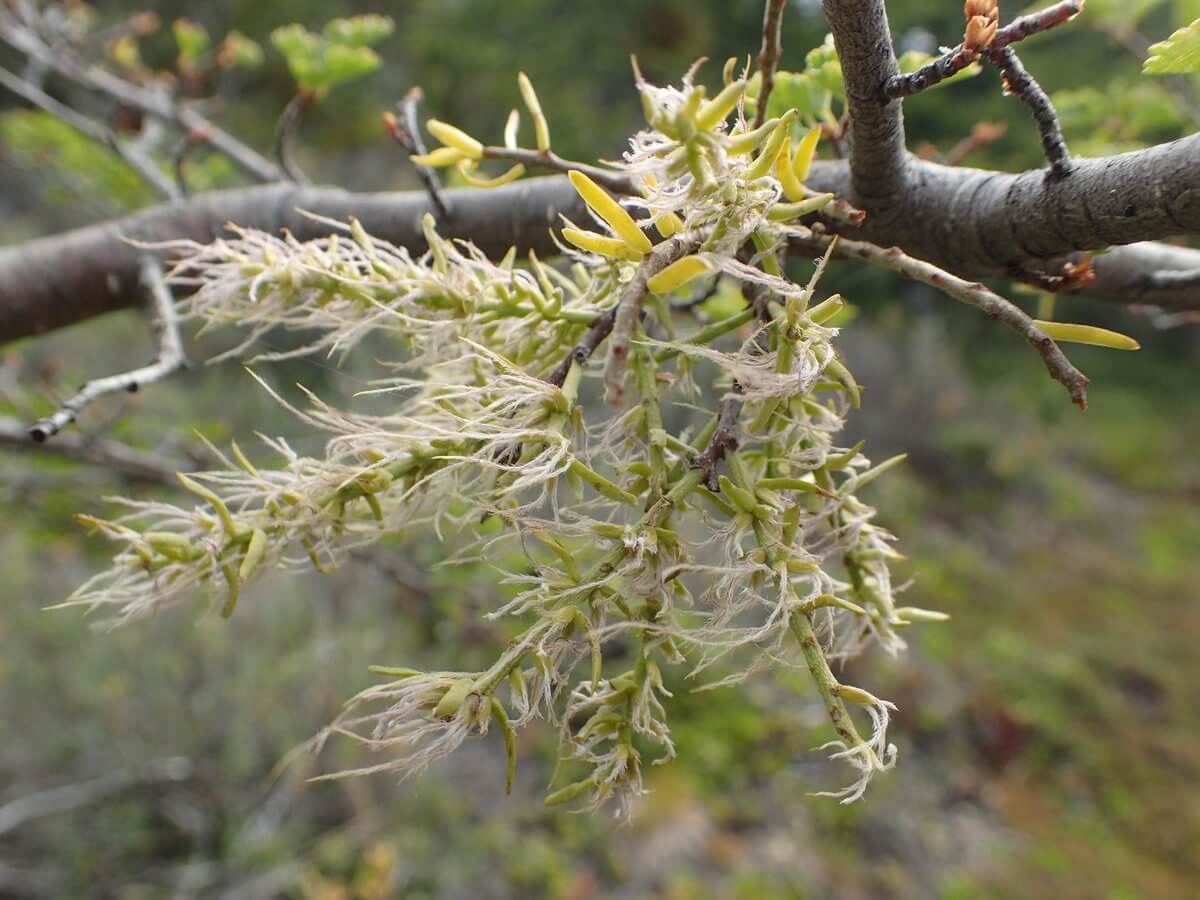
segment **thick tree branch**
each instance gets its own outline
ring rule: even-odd
[[[909,157],[905,165],[912,188],[881,203],[851,234],[854,238],[903,250],[967,279],[1001,276],[1018,278],[1040,269],[1052,275],[1072,253],[1131,243],[1094,259],[1096,278],[1086,293],[1117,302],[1150,304],[1173,309],[1200,309],[1200,284],[1157,286],[1151,277],[1160,270],[1200,270],[1200,251],[1141,242],[1200,232],[1200,134],[1166,144],[1105,159],[1077,159],[1068,178],[1047,178],[1044,169],[1015,174],[943,165]],[[369,233],[419,252],[425,247],[420,222],[433,205],[424,192],[358,194],[336,189],[275,185],[206,193],[177,204],[156,207],[129,217],[0,249],[0,342],[48,331],[136,303],[139,251],[121,238],[152,242],[186,238],[206,242],[221,234],[227,222],[271,232],[287,227],[301,240],[324,234],[328,227],[296,211],[302,209],[333,219],[359,218]],[[529,178],[496,190],[446,190],[450,214],[438,221],[446,234],[472,240],[489,255],[500,255],[511,245],[553,253],[549,232],[561,213],[580,220],[587,215],[584,205],[565,177]],[[852,189],[846,162],[815,162],[808,182],[813,189],[846,196]]]
[[[286,228],[301,240],[328,234],[329,228],[299,210],[344,221],[354,215],[369,233],[417,252],[426,248],[420,220],[433,206],[425,192],[355,194],[344,190],[279,184],[204,193],[179,204],[158,206],[131,216],[11,247],[0,248],[0,343],[62,327],[109,311],[136,305],[142,296],[138,289],[140,257],[145,253],[128,242],[152,243],[184,238],[207,242],[224,233],[228,223],[271,232]],[[547,253],[557,252],[549,233],[561,212],[582,220],[587,210],[566,178],[532,178],[492,191],[462,189],[443,191],[450,213],[438,221],[444,233],[473,240],[484,252],[497,258],[511,245]]]

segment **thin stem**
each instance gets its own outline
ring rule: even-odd
[[[428,152],[420,131],[418,113],[419,102],[424,98],[420,86],[414,86],[407,92],[397,107],[401,113],[399,118],[391,114],[385,114],[384,123],[391,137],[405,149],[409,156],[423,156]],[[440,218],[448,216],[448,209],[441,192],[440,180],[436,170],[429,166],[414,163],[414,167]]]
[[[762,34],[763,40],[757,60],[761,77],[761,84],[757,105],[754,128],[760,127],[766,122],[768,101],[773,89],[775,72],[782,53],[781,36],[783,14],[787,0],[765,0]]]
[[[1003,76],[1005,93],[1016,96],[1028,106],[1037,125],[1044,152],[1053,174],[1060,177],[1068,174],[1073,167],[1055,110],[1049,97],[1034,78],[1026,70],[1014,51],[1007,46],[998,49],[990,48],[985,53],[988,60],[999,69]]]
[[[702,240],[696,233],[683,233],[659,244],[640,263],[633,277],[625,288],[616,306],[603,379],[606,399],[610,404],[618,404],[624,393],[624,381],[629,352],[629,346],[641,316],[642,307],[647,296],[649,279],[672,263],[696,249]]]
[[[31,29],[20,24],[13,18],[0,12],[0,40],[51,70],[89,89],[106,95],[121,103],[172,123],[188,131],[203,134],[209,144],[232,159],[235,164],[250,176],[262,181],[279,181],[283,174],[279,168],[246,144],[219,128],[204,116],[161,91],[139,86],[96,66],[88,65],[61,47],[50,47]]]
[[[1032,319],[1021,309],[978,282],[969,282],[924,261],[907,255],[895,247],[884,248],[868,243],[838,237],[834,253],[840,257],[857,258],[886,268],[931,286],[956,299],[981,310],[990,318],[999,321],[1026,340],[1039,353],[1050,375],[1067,389],[1072,401],[1083,409],[1087,406],[1086,393],[1089,379],[1073,366],[1054,341],[1037,328]],[[809,250],[827,251],[834,238],[797,227],[792,233],[791,242]]]
[[[910,74],[897,75],[887,81],[882,89],[885,99],[897,99],[913,95],[933,86],[957,73],[979,58],[979,54],[960,44]],[[1073,19],[1083,8],[1083,0],[1060,0],[1062,1],[1035,13],[1017,18],[1008,25],[999,29],[988,46],[988,50],[998,50],[1020,41],[1027,37],[1050,29]]]
[[[183,462],[175,462],[109,438],[90,435],[62,434],[54,442],[35,445],[27,427],[14,417],[0,415],[0,449],[18,452],[36,450],[43,453],[51,453],[63,458],[103,468],[126,480],[172,487],[177,487],[176,472],[186,467]]]
[[[154,362],[146,366],[86,383],[77,394],[68,400],[53,414],[36,422],[29,430],[29,436],[38,443],[44,442],[74,420],[83,408],[104,395],[121,391],[136,392],[144,385],[166,378],[186,365],[173,298],[165,282],[161,265],[154,257],[147,257],[143,260],[141,278],[150,303],[153,326],[157,332],[158,352]]]
[[[523,164],[529,167],[539,167],[563,173],[574,171],[582,172],[611,192],[625,196],[639,196],[640,192],[630,177],[607,169],[580,162],[567,160],[548,150],[542,151],[530,149],[487,146],[483,150],[483,158],[509,161]]]
[[[701,474],[703,483],[711,490],[717,490],[717,467],[728,451],[736,450],[739,444],[737,433],[738,420],[745,403],[739,398],[744,389],[735,380],[730,395],[725,396],[718,405],[717,418],[717,426],[707,446],[697,459],[696,464]]]
[[[158,195],[169,201],[181,199],[183,194],[171,180],[167,178],[152,159],[136,147],[121,143],[112,130],[56,100],[39,88],[0,67],[0,84],[17,95],[66,123],[88,138],[109,148],[123,161],[137,172]]]
[[[281,114],[276,126],[274,138],[274,151],[282,170],[291,181],[303,184],[309,181],[295,161],[292,150],[292,140],[306,111],[314,101],[313,94],[301,89],[288,103]]]

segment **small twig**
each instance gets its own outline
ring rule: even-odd
[[[855,206],[842,198],[835,198],[820,210],[819,215],[842,222],[854,227],[861,226],[867,216],[866,211]],[[818,196],[818,192],[805,189],[806,197]]]
[[[737,425],[745,402],[739,398],[745,389],[735,380],[731,388],[731,393],[722,398],[718,406],[718,425],[706,448],[695,461],[696,467],[700,469],[704,485],[715,492],[718,488],[717,468],[727,452],[738,448]]]
[[[225,154],[246,173],[263,181],[278,181],[282,176],[280,169],[248,145],[218,127],[191,107],[180,103],[158,90],[137,85],[97,66],[87,64],[62,46],[51,47],[32,29],[0,11],[0,39],[15,49],[61,75],[91,90],[107,95],[119,103],[172,123],[188,131],[204,134],[207,141],[213,148]]]
[[[929,285],[958,300],[981,310],[991,319],[997,320],[1025,339],[1039,353],[1051,377],[1063,384],[1074,403],[1086,410],[1086,393],[1089,380],[1073,366],[1054,341],[1038,329],[1031,318],[1021,309],[978,282],[968,282],[929,263],[904,254],[897,248],[884,248],[868,243],[839,237],[834,253],[840,257],[857,258],[895,271],[909,278]],[[834,238],[803,228],[796,228],[791,231],[791,242],[809,251],[815,249],[825,252]]]
[[[913,73],[894,76],[885,83],[883,93],[886,99],[892,100],[913,95],[933,86],[962,70],[979,58],[979,53],[961,43]],[[1071,20],[1083,9],[1083,0],[1060,0],[1062,1],[1032,14],[1020,17],[997,31],[987,48],[997,50]]]
[[[495,146],[485,146],[483,150],[483,158],[509,161],[565,173],[576,171],[582,172],[611,192],[624,196],[638,196],[640,192],[630,177],[610,170],[584,163],[567,160],[548,150],[544,151],[520,148],[510,148]]]
[[[128,480],[177,487],[176,472],[188,469],[189,465],[182,461],[174,463],[157,455],[105,437],[70,433],[60,434],[56,440],[46,443],[34,443],[28,428],[16,417],[0,416],[0,450],[48,453],[78,462],[104,468]]]
[[[195,147],[206,141],[206,135],[192,132],[188,132],[177,143],[172,153],[172,166],[176,184],[182,195],[186,196],[189,194],[185,166],[188,158]]]
[[[302,90],[293,96],[282,112],[276,126],[274,138],[274,151],[282,170],[291,181],[303,184],[309,181],[295,161],[292,150],[292,139],[306,110],[312,105],[314,98],[310,92]]]
[[[152,310],[152,323],[158,337],[158,352],[154,362],[146,366],[86,383],[79,391],[50,416],[40,420],[30,427],[29,436],[36,442],[44,442],[74,420],[83,408],[101,396],[121,391],[137,392],[143,385],[166,378],[186,365],[173,298],[165,282],[161,264],[152,257],[147,257],[142,264],[142,283],[147,292]]]
[[[761,79],[754,128],[760,127],[766,121],[768,100],[773,89],[775,72],[782,53],[781,38],[782,21],[786,0],[765,0],[762,35],[763,39],[760,51],[757,58]]]
[[[61,120],[87,137],[108,147],[123,161],[137,172],[159,195],[168,200],[180,199],[182,194],[170,179],[166,177],[154,162],[138,148],[122,143],[112,130],[54,99],[39,88],[0,67],[0,84],[15,94]]]
[[[182,781],[192,776],[194,770],[191,761],[181,756],[152,761],[144,765],[141,770],[105,775],[91,780],[41,791],[16,798],[0,807],[0,836],[14,830],[27,822],[50,815],[71,810],[100,800],[105,797],[137,784],[162,781]]]
[[[1072,165],[1069,152],[1065,143],[1056,112],[1048,96],[1038,83],[1026,70],[1014,51],[1007,46],[998,49],[990,48],[985,53],[988,60],[999,69],[1003,76],[1005,93],[1016,96],[1028,106],[1037,125],[1044,152],[1054,175],[1065,176],[1071,171]]]
[[[549,383],[561,388],[573,362],[586,363],[612,331],[618,307],[614,306],[598,316],[581,339],[564,358],[552,373],[545,379]]]
[[[624,383],[630,344],[639,321],[643,304],[648,293],[648,280],[667,266],[691,252],[701,243],[701,237],[693,232],[687,232],[660,243],[640,263],[633,277],[623,291],[616,307],[603,377],[606,401],[614,405],[619,404],[624,393]]]
[[[409,156],[426,154],[426,146],[421,136],[418,118],[418,106],[424,94],[419,86],[413,86],[397,106],[401,114],[401,118],[397,118],[394,114],[385,113],[383,120],[389,135],[404,148]],[[448,208],[441,194],[440,180],[436,170],[428,166],[415,164],[417,174],[430,197],[439,217],[447,217]]]

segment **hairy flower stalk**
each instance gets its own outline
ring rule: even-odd
[[[833,756],[855,769],[855,782],[832,795],[850,802],[896,757],[886,735],[890,703],[835,679],[828,662],[877,640],[889,653],[904,648],[896,629],[939,615],[898,604],[889,567],[899,556],[859,492],[897,461],[872,467],[860,449],[839,444],[844,416],[859,405],[859,388],[836,351],[838,296],[816,302],[823,262],[807,283],[792,282],[776,255],[793,226],[831,200],[803,187],[818,135],[798,131],[794,111],[752,130],[742,115],[745,79],[731,79],[715,98],[688,77],[678,89],[638,82],[648,123],[611,171],[560,160],[592,214],[589,223],[564,223],[561,261],[488,259],[472,246],[443,236],[426,220],[427,252],[418,257],[369,235],[353,220],[331,237],[307,242],[242,229],[208,246],[179,242],[175,279],[194,288],[185,311],[211,329],[229,324],[247,330],[239,354],[277,326],[318,335],[297,352],[351,352],[368,332],[394,341],[396,362],[372,393],[391,394],[393,413],[346,412],[315,397],[297,417],[330,435],[323,457],[300,457],[281,439],[267,442],[285,461],[276,469],[256,468],[235,444],[218,469],[184,479],[193,505],[125,502],[130,512],[116,521],[80,518],[122,545],[110,570],[94,577],[67,601],[134,618],[206,590],[229,616],[245,583],[270,570],[336,566],[351,548],[418,525],[431,526],[462,554],[498,565],[516,595],[489,615],[511,623],[512,639],[490,667],[477,673],[378,667],[389,680],[359,694],[313,744],[348,734],[384,758],[358,771],[413,773],[495,725],[504,736],[511,787],[517,730],[540,718],[557,724],[571,779],[546,801],[630,806],[645,789],[646,766],[672,759],[669,682],[707,688],[738,681],[771,664],[807,668],[836,733]],[[726,278],[750,297],[742,311],[698,327],[668,301],[698,278]],[[430,129],[444,144],[421,159],[431,166],[494,157],[481,141],[444,122]],[[549,125],[535,118],[538,151],[520,149],[511,127],[504,145],[514,153],[546,153]],[[695,415],[701,376],[717,389],[717,408]],[[616,178],[637,186],[640,195],[618,200],[603,186]],[[537,97],[524,76],[519,88],[532,111]],[[860,732],[851,712],[861,705],[869,732]],[[514,546],[526,562],[513,568]]]

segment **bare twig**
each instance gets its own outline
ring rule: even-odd
[[[1037,125],[1044,152],[1055,176],[1066,176],[1073,167],[1052,102],[1033,76],[1028,73],[1014,51],[1009,46],[998,49],[989,48],[986,53],[988,60],[999,69],[1003,76],[1005,93],[1016,96],[1028,106]]]
[[[49,815],[70,810],[91,803],[136,784],[163,781],[182,781],[191,776],[193,768],[190,760],[180,757],[151,761],[140,771],[107,775],[75,784],[49,789],[20,797],[0,807],[0,836],[15,829],[27,822]]]
[[[634,196],[640,194],[632,179],[623,174],[589,164],[567,160],[548,150],[544,151],[530,149],[487,146],[483,150],[483,158],[509,161],[523,164],[529,167],[539,167],[554,171],[566,173],[572,171],[582,172],[611,192],[625,196]]]
[[[36,86],[0,67],[0,84],[17,95],[63,121],[90,139],[108,147],[123,161],[132,168],[164,199],[173,200],[181,198],[182,194],[151,159],[136,147],[122,143],[112,130],[55,99]]]
[[[384,124],[392,138],[402,146],[410,156],[427,154],[426,147],[420,133],[418,117],[418,107],[423,95],[420,86],[413,86],[398,105],[402,117],[398,119],[394,114],[384,114]],[[432,167],[415,163],[415,169],[435,208],[439,218],[444,218],[448,212],[442,193],[438,174]]]
[[[855,258],[889,269],[914,280],[927,284],[958,300],[981,310],[990,318],[999,321],[1026,340],[1041,356],[1049,374],[1066,388],[1073,402],[1086,410],[1088,379],[1073,366],[1054,341],[1037,328],[1032,319],[1024,311],[978,282],[968,282],[929,263],[907,255],[895,247],[887,248],[839,237],[834,252],[836,256]],[[834,238],[802,228],[792,230],[792,243],[809,250],[827,250]]]
[[[172,152],[172,166],[176,184],[181,193],[186,197],[189,193],[185,166],[188,158],[194,148],[208,139],[204,133],[187,132],[178,142]]]
[[[781,39],[782,21],[786,0],[765,0],[761,48],[757,58],[761,80],[754,126],[759,128],[766,121],[768,100],[773,89],[775,72],[782,53]]]
[[[177,487],[176,472],[190,468],[182,461],[175,463],[151,452],[144,451],[106,437],[65,433],[52,442],[38,444],[31,438],[28,427],[15,417],[0,415],[0,450],[48,453],[78,462],[104,468],[127,480]]]
[[[573,363],[584,364],[612,331],[618,308],[614,306],[597,317],[582,338],[564,358],[546,380],[553,385],[561,387]]]
[[[696,460],[696,467],[700,469],[705,486],[714,491],[718,489],[717,474],[717,467],[728,451],[737,449],[739,443],[737,435],[738,420],[744,405],[739,396],[744,392],[742,387],[736,380],[732,385],[730,394],[723,397],[718,406],[718,425],[708,445]]]
[[[204,135],[210,145],[227,156],[246,173],[262,181],[279,181],[283,174],[280,169],[252,148],[215,125],[192,107],[181,103],[162,91],[137,85],[99,67],[89,65],[62,46],[48,46],[37,33],[0,9],[0,40],[51,70],[89,89],[106,95],[122,104],[172,123],[185,130]]]
[[[911,74],[895,76],[886,82],[882,90],[886,99],[895,99],[910,96],[933,86],[962,70],[979,58],[979,53],[968,48],[964,41]],[[1062,1],[1035,13],[1020,17],[997,31],[987,48],[998,50],[1032,35],[1042,32],[1071,20],[1083,9],[1083,0],[1060,0]]]
[[[274,138],[274,152],[281,168],[289,180],[303,184],[309,181],[294,159],[291,144],[294,135],[305,112],[313,103],[313,95],[307,91],[302,90],[293,96],[282,112],[276,126]]]
[[[38,443],[44,442],[74,420],[83,408],[101,396],[121,391],[136,392],[144,385],[167,377],[186,365],[173,298],[165,282],[161,265],[154,257],[146,257],[142,265],[142,283],[151,305],[154,327],[157,333],[159,347],[155,362],[141,368],[95,380],[84,385],[77,394],[64,403],[54,414],[39,421],[29,428],[29,436]]]
[[[701,237],[693,232],[685,232],[659,244],[641,261],[633,277],[623,291],[616,306],[603,378],[606,401],[614,405],[619,403],[624,393],[624,383],[630,344],[640,319],[642,307],[648,293],[648,280],[672,263],[694,250],[700,243]]]

